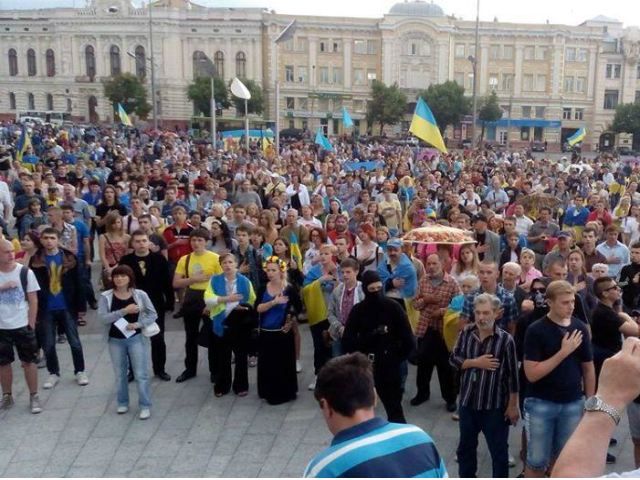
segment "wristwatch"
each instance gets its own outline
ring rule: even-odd
[[[621,417],[620,413],[617,409],[610,405],[604,402],[601,398],[596,395],[588,398],[585,402],[584,406],[584,410],[588,412],[603,412],[609,415],[612,419],[617,426],[620,421]]]

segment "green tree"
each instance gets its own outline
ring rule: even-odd
[[[253,80],[247,79],[240,79],[241,81],[247,88],[251,94],[251,99],[247,103],[248,113],[252,114],[252,113],[260,115],[264,110],[264,100],[262,87]],[[236,97],[232,95],[234,105],[237,111],[242,115],[244,115],[244,100]]]
[[[443,134],[448,125],[457,125],[462,117],[470,112],[470,99],[464,96],[464,88],[453,81],[447,81],[443,83],[431,85],[425,90],[420,91],[417,97],[422,97],[428,104],[434,116],[440,130]]]
[[[111,102],[115,112],[118,102],[122,105],[127,114],[134,113],[142,119],[146,119],[152,108],[151,104],[147,102],[147,91],[139,78],[131,73],[123,73],[103,82],[104,92],[105,97]]]
[[[194,103],[196,111],[203,113],[206,116],[210,116],[210,106],[211,96],[210,77],[197,77],[187,88],[187,97]],[[225,109],[230,107],[230,103],[228,97],[228,90],[226,85],[221,78],[215,77],[214,82],[214,91],[216,105]]]
[[[633,135],[633,149],[640,149],[640,103],[629,103],[627,104],[620,104],[617,106],[615,116],[612,124],[611,129],[617,133],[629,133]]]
[[[494,90],[490,94],[483,99],[482,105],[478,113],[478,118],[482,121],[482,125],[480,138],[480,142],[484,140],[485,126],[485,122],[494,122],[502,118],[503,112],[498,103],[498,98]]]
[[[403,117],[406,110],[407,98],[405,94],[398,88],[397,83],[387,87],[383,82],[375,80],[372,85],[372,101],[368,103],[367,120],[370,125],[377,121],[380,125],[380,134],[382,134],[385,125],[392,125],[398,123]]]

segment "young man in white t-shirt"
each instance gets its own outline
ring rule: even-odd
[[[0,410],[10,409],[14,403],[11,391],[13,375],[12,370],[12,364],[15,359],[14,354],[14,346],[17,351],[23,367],[26,381],[30,394],[30,411],[35,414],[42,412],[37,391],[37,364],[38,348],[35,333],[35,329],[37,309],[37,293],[40,289],[35,276],[31,269],[27,270],[26,283],[26,290],[23,285],[24,280],[21,276],[22,266],[15,262],[15,254],[13,245],[8,240],[0,240],[0,382],[2,389],[2,399],[0,403]]]

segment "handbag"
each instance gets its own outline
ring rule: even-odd
[[[154,336],[160,333],[160,328],[156,321],[146,326],[143,326],[141,330],[142,335],[149,338]]]

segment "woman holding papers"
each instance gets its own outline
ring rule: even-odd
[[[128,375],[128,364],[131,364],[138,387],[139,405],[140,409],[139,418],[143,420],[150,417],[151,398],[150,394],[149,355],[149,343],[146,337],[142,335],[142,328],[150,325],[156,321],[157,314],[148,296],[144,291],[135,289],[134,273],[129,266],[121,265],[114,268],[112,273],[113,289],[103,292],[99,301],[98,315],[108,327],[108,338],[109,350],[116,378],[117,392],[117,414],[125,414],[129,408]]]

